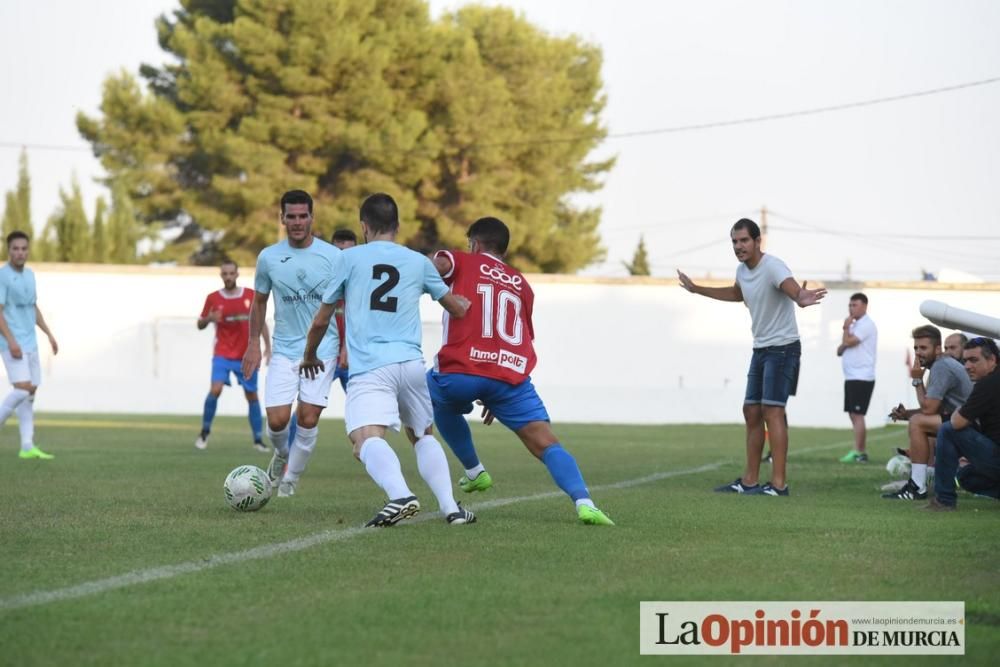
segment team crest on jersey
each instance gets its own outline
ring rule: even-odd
[[[523,277],[516,275],[511,275],[505,272],[503,266],[491,266],[483,262],[479,268],[482,276],[490,280],[512,288],[519,291],[523,283]]]

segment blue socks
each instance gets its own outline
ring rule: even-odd
[[[587,489],[580,470],[575,460],[571,454],[562,448],[561,444],[557,443],[544,450],[542,460],[555,482],[572,500],[576,501],[589,498],[589,493]]]
[[[434,420],[439,432],[450,448],[466,470],[474,469],[481,464],[476,452],[473,442],[470,429],[464,415],[434,406]]]
[[[254,441],[257,442],[261,440],[263,423],[259,400],[248,402],[248,418]]]
[[[297,429],[297,413],[293,411],[288,428],[288,444],[294,443]]]
[[[209,432],[216,413],[218,398],[209,392],[205,400],[203,414],[203,424],[202,428],[203,432],[207,433]]]

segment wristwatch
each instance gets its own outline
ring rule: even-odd
[[[921,379],[913,379],[911,382],[912,386],[915,387],[921,386],[923,384],[923,380]]]

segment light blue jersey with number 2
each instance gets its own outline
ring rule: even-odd
[[[354,376],[388,365],[422,358],[421,341],[422,332],[419,304],[421,294],[428,293],[435,300],[441,300],[449,291],[429,258],[393,242],[377,241],[344,250],[342,270],[323,295],[323,303],[332,304],[341,298],[345,299],[346,336],[350,376]]]

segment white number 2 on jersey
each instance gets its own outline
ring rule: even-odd
[[[521,316],[522,304],[521,298],[517,294],[501,288],[498,293],[494,285],[489,283],[479,283],[476,290],[482,296],[482,338],[494,338],[494,331],[504,341],[513,346],[521,344],[523,337],[523,324]],[[509,322],[512,330],[507,331]]]

